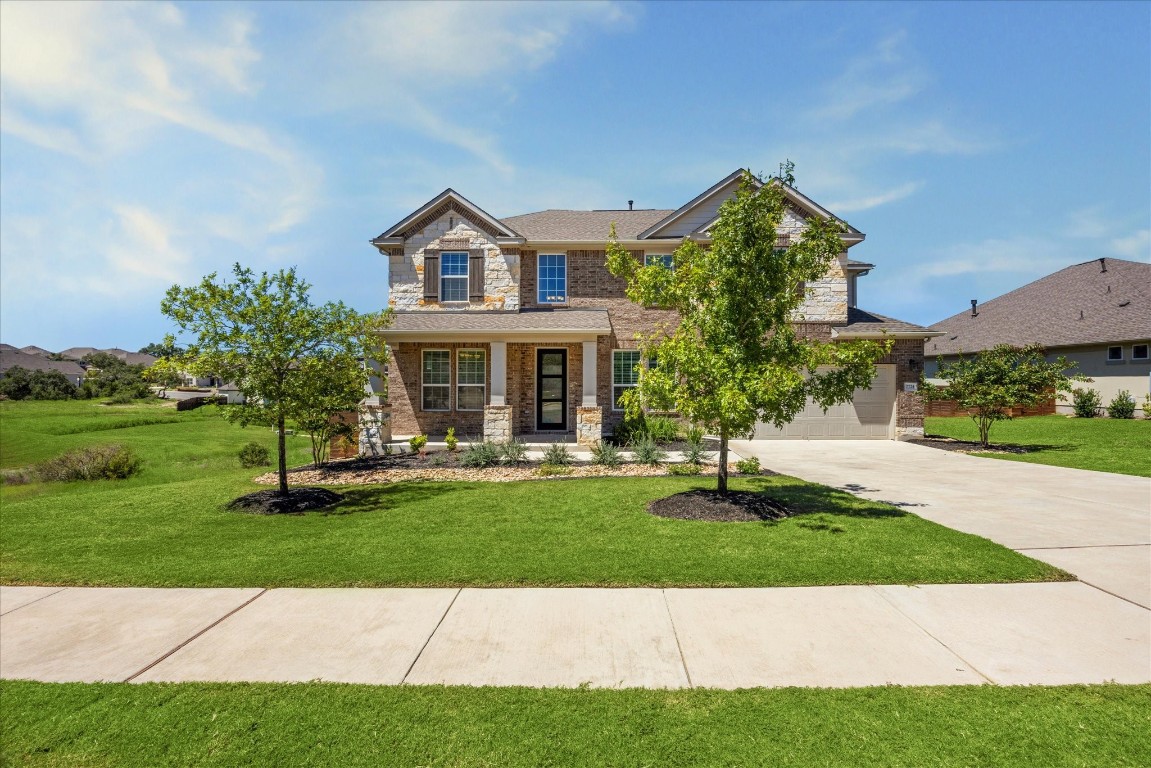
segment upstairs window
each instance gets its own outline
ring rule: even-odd
[[[486,395],[486,352],[482,349],[460,349],[457,353],[457,410],[466,411],[483,411]]]
[[[456,252],[446,252],[441,254],[440,277],[440,302],[465,302],[469,301],[468,286],[468,265],[469,257],[468,253]]]
[[[624,392],[637,386],[639,375],[638,368],[641,362],[641,353],[637,350],[613,350],[613,371],[612,378],[613,386],[612,390],[613,410],[618,411],[623,410],[620,398]]]
[[[1107,361],[1110,362],[1123,361],[1123,348],[1120,346],[1110,346],[1107,350]]]
[[[537,295],[537,304],[560,304],[567,303],[566,254],[544,254],[538,256]]]
[[[1138,344],[1132,346],[1132,352],[1131,359],[1136,360],[1145,361],[1149,359],[1149,344]]]
[[[450,409],[450,350],[424,350],[422,354],[422,399],[421,406],[423,411],[446,411]]]

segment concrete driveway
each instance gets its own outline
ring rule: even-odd
[[[893,441],[732,441],[733,450],[743,456],[756,456],[764,468],[845,490],[866,498],[894,504],[940,524],[984,537],[1074,573],[1084,582],[1146,608],[1151,608],[1151,479],[978,457]]]

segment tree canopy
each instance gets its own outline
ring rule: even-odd
[[[735,194],[721,205],[708,247],[686,238],[674,252],[672,264],[645,264],[618,243],[613,226],[607,253],[608,270],[627,281],[627,297],[641,305],[668,308],[679,313],[678,324],[637,336],[642,359],[658,363],[640,366],[638,386],[621,398],[630,417],[645,409],[672,410],[720,437],[718,490],[727,491],[727,448],[729,438],[749,435],[759,420],[781,426],[793,420],[810,398],[824,408],[850,400],[855,389],[871,385],[877,360],[890,348],[890,342],[856,341],[833,342],[809,337],[798,329],[807,284],[825,277],[845,248],[840,237],[844,226],[836,219],[809,218],[802,233],[785,247],[776,245],[787,207],[784,184],[776,178],[767,183],[746,171]]]
[[[215,272],[193,287],[171,286],[161,304],[162,312],[195,337],[173,365],[197,374],[218,376],[235,384],[246,400],[244,404],[227,408],[228,416],[242,423],[270,423],[278,432],[278,469],[280,494],[288,494],[284,435],[286,422],[309,409],[315,412],[317,398],[331,394],[311,380],[333,366],[344,372],[358,370],[358,386],[341,389],[348,399],[327,400],[327,406],[336,410],[354,409],[362,397],[367,378],[363,360],[378,354],[371,332],[384,326],[390,317],[389,312],[361,314],[339,302],[313,305],[308,296],[310,285],[299,278],[294,268],[257,276],[251,270],[235,264],[232,282],[219,281]]]
[[[1052,362],[1047,362],[1045,349],[1039,343],[1021,347],[1002,344],[969,357],[960,356],[954,363],[947,364],[940,358],[936,377],[947,382],[942,387],[925,381],[921,391],[926,401],[954,400],[961,409],[968,411],[978,427],[981,445],[989,446],[989,432],[995,422],[1012,418],[1011,409],[1017,406],[1032,407],[1055,396],[1059,392],[1071,392],[1074,382],[1091,380],[1081,375],[1067,375],[1077,364],[1061,356]]]

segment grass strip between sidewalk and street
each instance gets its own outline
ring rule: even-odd
[[[1151,763],[1151,686],[998,687],[994,686],[839,689],[642,690],[427,687],[378,687],[338,684],[57,684],[5,681],[0,686],[6,716],[0,762],[6,765],[131,767],[269,765],[409,766],[740,765],[811,766],[1143,766]]]

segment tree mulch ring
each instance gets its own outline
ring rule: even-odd
[[[1006,444],[992,444],[986,447],[975,441],[966,441],[935,435],[927,435],[923,438],[918,438],[907,441],[911,443],[948,451],[966,453],[997,453],[1024,454],[1034,451],[1035,447]]]
[[[650,502],[648,506],[648,512],[659,517],[716,522],[744,522],[774,520],[790,517],[790,511],[782,504],[761,494],[747,491],[731,491],[722,495],[718,491],[698,489],[677,494]]]
[[[262,515],[289,514],[299,514],[307,511],[325,508],[343,500],[343,496],[327,489],[311,487],[289,488],[287,496],[280,495],[278,488],[255,492],[235,499],[226,506],[229,510]]]

